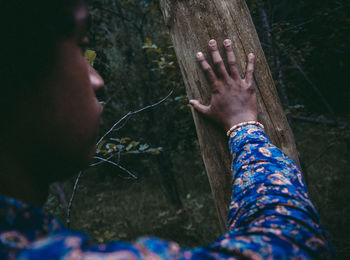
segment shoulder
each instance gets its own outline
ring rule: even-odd
[[[54,217],[50,214],[42,210],[41,208],[32,206],[14,199],[0,195],[0,258],[5,256],[12,251],[16,251],[27,248],[32,242],[45,237],[53,233],[64,229],[63,225]]]

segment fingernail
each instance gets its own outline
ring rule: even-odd
[[[196,57],[199,59],[203,57],[203,53],[201,52],[197,52]]]
[[[231,45],[231,40],[227,39],[223,41],[225,42],[224,43],[225,47],[227,47]]]
[[[248,55],[249,59],[251,59],[255,57],[253,53],[251,53]]]
[[[209,41],[209,45],[212,47],[216,45],[216,41],[213,39]]]

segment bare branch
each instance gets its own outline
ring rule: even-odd
[[[325,106],[330,114],[331,115],[335,118],[335,114],[334,111],[331,106],[321,92],[314,82],[312,81],[306,73],[301,67],[296,60],[296,58],[285,49],[280,49],[278,45],[275,46],[284,53],[287,57],[291,57],[291,59],[293,63],[293,67],[297,69],[303,77],[309,84],[315,93],[316,93],[320,100]]]
[[[51,192],[55,194],[58,198],[61,204],[66,208],[68,207],[68,203],[66,197],[66,195],[63,190],[62,186],[60,182],[55,182],[51,184],[50,187]]]
[[[297,60],[293,59],[294,67],[301,73],[304,78],[310,85],[314,91],[318,96],[322,102],[327,108],[328,112],[333,116],[335,114],[331,106],[325,98],[318,88],[313,82],[299,65],[296,61]]]
[[[333,120],[323,119],[311,117],[300,116],[296,115],[290,115],[291,118],[298,120],[305,121],[309,122],[314,123],[324,124],[334,126],[346,126],[349,125],[345,122],[340,122]]]
[[[101,164],[105,162],[101,160],[98,160],[100,161],[89,165],[89,167],[93,167]],[[112,155],[110,156],[105,160],[108,160],[112,158],[114,156]]]
[[[296,25],[292,26],[288,28],[282,29],[282,30],[275,33],[277,35],[282,33],[288,31],[298,28],[306,24],[308,24],[314,21],[312,20],[314,19],[311,19],[309,20]]]
[[[93,158],[97,159],[104,162],[109,163],[115,166],[116,166],[130,175],[132,178],[137,179],[137,176],[135,175],[131,172],[119,164],[118,164],[114,162],[101,157],[95,156]]]
[[[329,142],[329,143],[326,148],[317,155],[316,158],[315,158],[305,167],[308,168],[320,159],[326,154],[329,154],[330,152],[330,148],[336,144],[335,142]]]
[[[97,143],[98,146],[104,138],[110,133],[114,130],[115,127],[119,125],[122,121],[131,116],[141,112],[145,110],[149,109],[161,104],[162,103],[170,97],[168,96],[171,96],[173,92],[173,90],[171,90],[169,94],[166,97],[155,103],[147,106],[135,111],[130,111],[115,123],[105,134],[101,137]]]
[[[279,49],[275,48],[276,44],[274,40],[274,35],[270,27],[270,23],[268,17],[268,16],[264,8],[264,3],[263,1],[259,1],[259,7],[258,9],[260,13],[263,27],[266,32],[267,41],[269,45],[270,50],[271,50],[273,55],[276,68],[275,67],[277,74],[279,83],[278,88],[280,96],[281,96],[282,102],[284,106],[288,106],[289,102],[288,97],[286,91],[286,87],[284,83],[284,77],[283,72],[281,66],[280,56]]]
[[[71,209],[72,205],[75,195],[78,185],[81,175],[82,177],[83,171],[80,171],[75,181],[75,182],[72,193],[67,209],[66,214],[66,223],[68,228],[70,228],[70,223]]]
[[[173,90],[171,90],[169,94],[166,97],[155,103],[147,106],[135,111],[131,111],[129,112],[120,119],[103,135],[97,143],[98,146],[104,138],[111,132],[113,131],[115,127],[119,125],[123,120],[127,119],[131,116],[141,112],[147,109],[149,109],[161,104],[171,96],[173,92]],[[75,181],[72,194],[67,208],[66,217],[66,222],[69,229],[70,224],[70,220],[71,210],[72,205],[78,185],[81,176],[83,172],[81,171],[80,171]],[[109,160],[113,157],[111,156],[106,159],[101,157],[96,156],[92,157],[100,161],[89,165],[91,167],[96,166],[103,163],[104,162],[109,163],[119,168],[129,174],[132,178],[137,179],[137,176],[119,164]],[[126,122],[122,125],[122,127],[124,126]],[[118,157],[118,161],[119,163],[119,159]]]

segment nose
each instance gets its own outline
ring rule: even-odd
[[[96,92],[104,86],[104,81],[98,72],[90,65],[89,68],[89,76],[91,85],[94,91],[95,92]]]

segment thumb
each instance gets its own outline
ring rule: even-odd
[[[194,109],[200,113],[205,114],[203,115],[208,115],[209,113],[209,111],[210,107],[205,105],[199,104],[201,103],[197,100],[196,100],[193,99],[188,102],[193,106]]]

